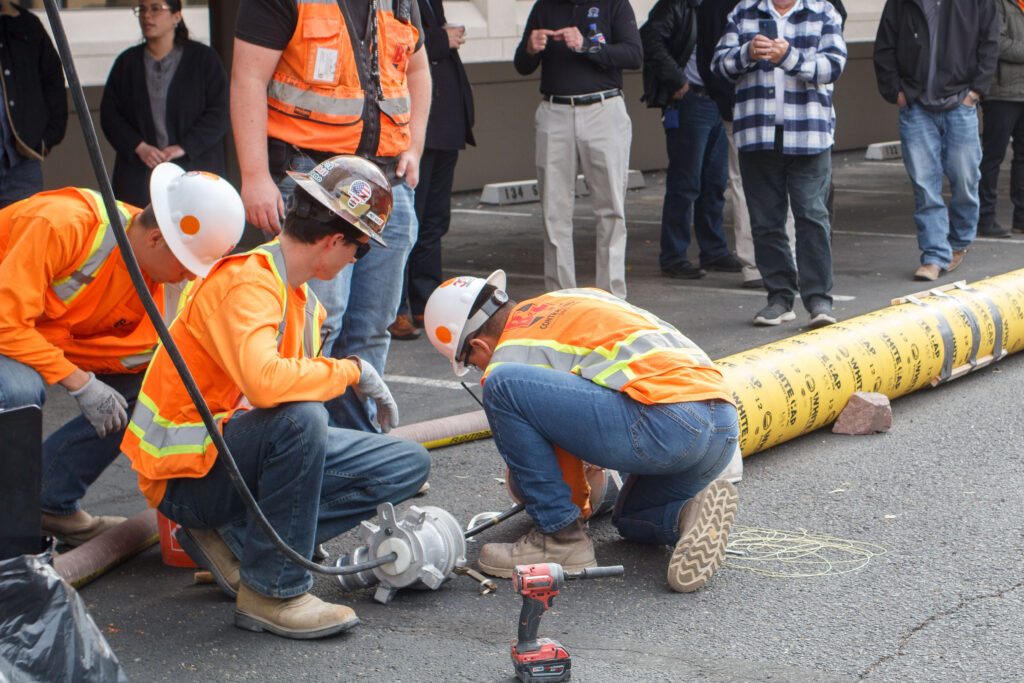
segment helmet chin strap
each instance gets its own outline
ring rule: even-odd
[[[493,314],[497,312],[509,299],[507,294],[504,290],[496,289],[492,294],[467,321],[462,338],[462,343],[460,346],[465,344],[465,340],[476,334]]]

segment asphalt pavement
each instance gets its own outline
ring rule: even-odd
[[[831,538],[816,554],[795,551],[765,568],[804,576],[783,578],[726,565],[703,589],[689,595],[670,592],[665,577],[670,549],[634,545],[618,537],[607,516],[590,524],[600,563],[625,565],[624,577],[568,584],[541,622],[540,635],[558,639],[572,655],[573,680],[588,681],[1020,680],[1024,604],[1024,470],[1021,452],[1024,363],[1023,353],[938,388],[922,390],[893,402],[893,429],[875,436],[841,436],[822,429],[746,459],[736,524],[768,542],[774,531],[802,531]],[[212,585],[192,585],[192,571],[164,566],[153,547],[80,591],[131,680],[214,681],[511,681],[510,649],[521,602],[505,580],[494,595],[480,595],[473,580],[459,577],[435,591],[402,591],[388,606],[373,602],[371,589],[346,594],[330,577],[317,577],[315,594],[353,606],[363,622],[348,634],[307,643],[239,630],[232,625],[233,604]],[[886,306],[891,298],[923,289],[910,278],[918,263],[910,185],[901,162],[865,162],[857,152],[834,155],[837,215],[833,243],[837,315],[848,318]],[[628,299],[675,324],[714,359],[800,333],[808,315],[776,328],[755,328],[750,321],[765,301],[763,292],[741,289],[739,274],[713,273],[695,282],[663,278],[658,267],[659,222],[665,175],[651,172],[646,188],[628,192]],[[543,292],[540,205],[482,206],[474,193],[455,195],[452,227],[444,242],[446,273],[484,275],[501,266],[509,273],[511,297],[522,300]],[[430,492],[412,503],[443,507],[464,524],[477,512],[507,508],[502,464],[491,439],[434,450]],[[407,424],[479,409],[424,337],[393,343],[386,375]],[[958,271],[940,281],[973,281],[1024,267],[1024,235],[1009,240],[978,239]],[[134,514],[145,507],[126,459],[121,459],[91,488],[84,502],[92,513]],[[578,284],[593,285],[594,223],[586,197],[576,207]],[[513,539],[528,528],[522,514],[470,542],[469,561],[475,561],[481,542]],[[45,409],[47,434],[74,413],[74,402],[57,388]],[[358,545],[352,531],[327,544],[334,555]],[[855,542],[860,555],[843,554],[842,542]],[[999,218],[1009,225],[1009,202],[1004,199]]]

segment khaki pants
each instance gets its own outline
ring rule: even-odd
[[[537,175],[546,237],[545,248],[545,285],[548,290],[576,287],[572,216],[574,208],[577,161],[588,183],[596,221],[596,286],[622,298],[626,297],[625,270],[626,230],[624,207],[631,139],[631,122],[627,113],[623,97],[619,96],[594,104],[582,106],[555,104],[542,100],[535,115]]]

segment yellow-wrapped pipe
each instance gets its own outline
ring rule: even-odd
[[[913,391],[953,379],[1017,351],[1024,347],[1024,269],[967,285],[961,282],[894,300],[892,306],[715,361],[737,401],[740,419],[740,444],[743,455],[755,453],[833,422],[856,390],[880,392],[892,399]]]

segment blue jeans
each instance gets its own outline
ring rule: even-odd
[[[22,158],[15,166],[7,168],[0,162],[0,209],[13,203],[29,197],[43,190],[43,180],[40,161]]]
[[[238,413],[224,426],[224,436],[245,481],[268,520],[284,541],[301,555],[310,559],[315,545],[335,537],[375,514],[377,505],[383,502],[397,503],[414,495],[428,476],[430,462],[428,452],[417,443],[389,436],[329,427],[327,411],[320,402],[292,402],[269,409],[256,409]],[[241,562],[241,577],[245,584],[263,595],[284,599],[307,592],[313,585],[312,574],[281,556],[248,513],[229,479],[226,467],[219,459],[205,477],[171,479],[158,509],[168,518],[188,528],[215,528]]]
[[[734,405],[718,400],[648,405],[570,373],[509,362],[493,369],[484,383],[484,407],[497,446],[524,497],[525,507],[539,530],[548,534],[569,525],[581,514],[579,508],[571,502],[571,488],[563,481],[553,444],[587,462],[630,474],[615,504],[613,522],[624,538],[643,543],[672,545],[679,539],[678,518],[681,507],[724,470],[738,440],[738,415]]]
[[[833,282],[829,213],[826,203],[831,179],[831,150],[809,155],[783,154],[781,128],[777,130],[774,150],[739,152],[740,169],[749,212],[756,262],[766,290],[768,303],[781,305],[787,310],[792,310],[798,290],[804,306],[809,312],[815,300],[832,303],[830,292]],[[787,210],[790,206],[794,217],[796,241],[796,267],[793,262],[792,251],[785,227]]]
[[[728,181],[728,142],[720,112],[708,95],[690,90],[666,110],[665,125],[666,144],[669,162],[666,178],[666,188],[662,212],[660,266],[662,270],[671,270],[688,261],[687,252],[690,245],[690,230],[691,216],[700,254],[700,264],[708,264],[731,253],[723,231],[724,194]],[[674,117],[678,116],[678,124],[673,127]]]
[[[84,416],[78,415],[44,440],[42,455],[42,510],[47,513],[61,515],[75,513],[80,507],[80,500],[88,488],[119,455],[124,429],[102,439]],[[29,404],[42,407],[46,399],[46,383],[36,370],[22,363],[0,355],[0,409],[7,409]],[[127,412],[130,416],[143,378],[143,373],[132,374],[96,375],[99,379],[117,390],[128,402]]]
[[[386,328],[395,320],[400,302],[407,258],[417,237],[418,227],[415,214],[413,189],[402,183],[393,187],[393,210],[382,234],[389,247],[373,246],[364,258],[347,267],[331,281],[312,280],[308,283],[327,311],[325,326],[330,328],[323,345],[323,354],[338,358],[355,355],[368,362],[383,376],[391,338]],[[375,431],[380,431],[375,424],[376,406],[372,400],[360,402],[351,391],[327,403],[332,426]],[[291,170],[307,172],[316,165],[308,156],[297,155],[292,159]],[[277,184],[287,206],[296,184],[287,175]]]
[[[933,264],[945,268],[950,264],[953,250],[965,250],[975,239],[979,215],[979,193],[981,151],[976,108],[960,105],[947,112],[933,112],[913,104],[899,110],[899,124],[903,160],[913,186],[915,202],[915,219],[922,264]],[[950,180],[951,200],[947,211],[942,195],[943,173]]]

